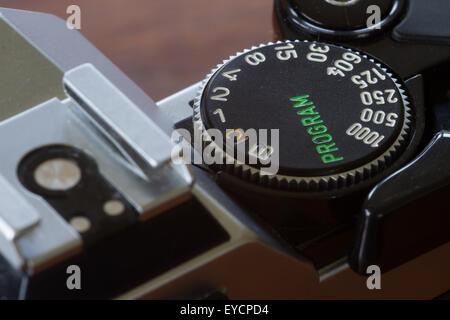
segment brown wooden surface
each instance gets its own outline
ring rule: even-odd
[[[71,4],[80,5],[82,12],[82,26],[81,33],[86,37],[142,88],[156,101],[193,83],[202,80],[212,67],[235,52],[259,43],[274,40],[271,16],[273,0],[81,0],[0,0],[0,6],[51,13],[67,19],[66,8]]]

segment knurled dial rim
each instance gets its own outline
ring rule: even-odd
[[[193,109],[193,119],[194,131],[198,132],[201,136],[204,147],[213,148],[215,153],[219,153],[223,158],[223,165],[219,165],[219,168],[250,182],[290,191],[328,191],[352,186],[373,177],[385,169],[396,157],[409,134],[411,119],[411,110],[406,92],[399,81],[394,77],[392,71],[387,67],[370,57],[357,51],[332,44],[298,40],[292,41],[286,41],[279,41],[275,43],[271,42],[250,48],[237,53],[216,66],[207,76],[202,82],[194,100]],[[240,161],[226,153],[211,137],[207,131],[201,110],[201,102],[208,84],[215,74],[223,67],[241,56],[250,52],[267,46],[288,44],[289,42],[295,43],[304,42],[310,44],[316,44],[337,47],[348,51],[370,61],[385,72],[396,86],[400,95],[403,108],[403,114],[401,126],[398,135],[392,143],[381,155],[358,167],[328,175],[307,176],[303,176],[280,174],[269,175],[265,174],[258,168]]]

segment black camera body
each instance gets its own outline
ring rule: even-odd
[[[4,41],[3,61],[13,61],[5,73],[13,87],[27,84],[21,93],[4,87],[2,94],[12,104],[0,111],[0,149],[8,150],[0,174],[0,297],[9,299],[188,298],[194,299],[341,298],[379,298],[381,294],[365,283],[374,268],[382,273],[382,298],[433,298],[450,289],[450,217],[446,199],[450,194],[450,85],[450,9],[446,1],[274,0],[274,26],[280,38],[236,54],[213,69],[206,79],[155,103],[75,30],[68,30],[63,20],[47,15],[1,8],[0,36]],[[415,275],[418,290],[410,290],[410,275]]]
[[[444,149],[432,151],[434,144],[444,140],[448,126],[449,72],[448,11],[447,4],[443,1],[422,2],[418,1],[384,1],[372,2],[360,1],[353,5],[336,7],[331,1],[316,2],[280,0],[274,2],[278,29],[283,39],[297,39],[325,40],[365,52],[387,64],[407,86],[415,107],[416,114],[413,133],[405,152],[394,165],[393,175],[367,191],[361,211],[349,261],[354,270],[363,274],[368,265],[376,264],[389,269],[448,241],[448,215],[445,206],[445,198],[448,193],[448,175],[436,172],[432,174],[429,170],[446,167],[445,163]],[[369,26],[370,17],[377,12],[371,5],[378,6],[379,19],[376,25]],[[344,19],[345,15],[355,19]],[[335,15],[329,15],[331,9]],[[308,8],[305,13],[301,8]]]

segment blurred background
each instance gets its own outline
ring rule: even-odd
[[[73,3],[81,7],[81,33],[98,48],[156,101],[203,79],[215,65],[236,52],[260,43],[271,41],[275,38],[272,23],[272,12],[273,0],[126,0],[0,0],[0,7],[5,7],[50,13],[65,19],[70,15],[66,13],[67,7]]]

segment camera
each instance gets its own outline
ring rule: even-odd
[[[0,297],[7,299],[323,299],[379,298],[379,277],[383,278],[382,298],[436,298],[450,289],[450,217],[446,199],[450,196],[450,44],[449,5],[445,0],[421,1],[389,0],[274,0],[273,15],[277,39],[245,49],[219,63],[204,79],[156,103],[78,32],[67,28],[66,22],[51,15],[1,8],[0,26],[2,75],[0,119]]]

